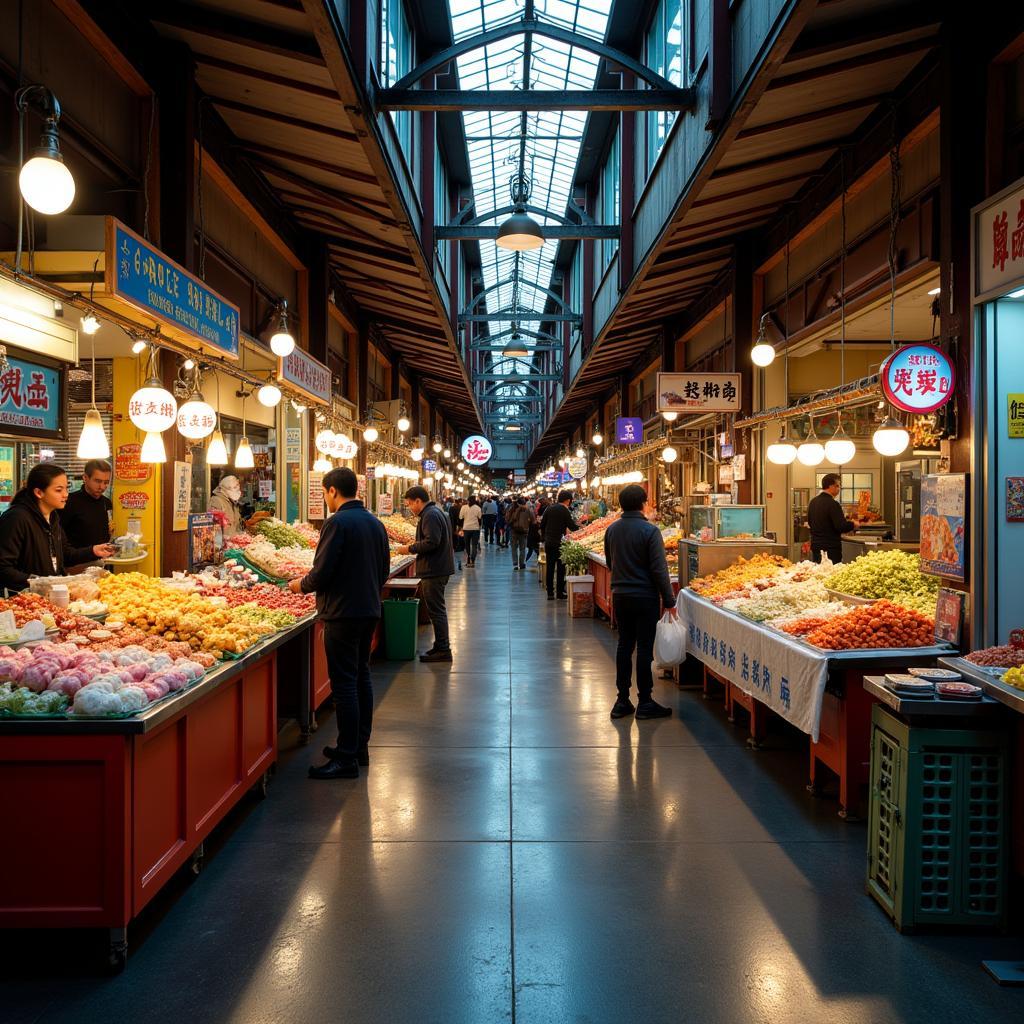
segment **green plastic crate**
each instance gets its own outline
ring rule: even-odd
[[[1008,909],[1008,739],[1001,731],[911,726],[877,704],[873,707],[867,891],[884,908],[900,931],[922,926],[943,926],[1004,928]]]
[[[419,599],[414,598],[406,599],[387,599],[383,601],[384,639],[386,659],[390,661],[406,661],[415,659],[417,651],[417,640]]]

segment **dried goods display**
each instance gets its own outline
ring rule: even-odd
[[[981,667],[1015,668],[1024,666],[1024,648],[1011,645],[1000,645],[978,650],[966,655],[966,660]]]
[[[268,575],[281,579],[293,579],[306,575],[312,567],[314,559],[314,550],[305,545],[301,547],[293,546],[278,548],[272,543],[264,538],[255,538],[244,550],[245,558],[253,565]]]
[[[791,567],[793,563],[781,556],[761,552],[749,559],[740,557],[737,562],[715,573],[694,579],[690,584],[690,589],[705,598],[724,597],[748,585],[755,586],[761,589],[770,585],[772,578],[784,569]]]
[[[1024,668],[1019,666],[1010,668],[1006,673],[1001,676],[1001,681],[1016,688],[1024,690]]]
[[[301,548],[308,548],[315,547],[316,539],[311,540],[305,533],[289,526],[280,520],[273,518],[268,518],[259,523],[256,529],[256,533],[267,540],[279,549],[296,547]]]
[[[826,579],[826,585],[834,591],[870,599],[886,598],[895,603],[933,616],[940,584],[938,579],[921,573],[919,555],[895,549],[868,553],[835,569]]]
[[[414,521],[398,514],[382,517],[381,520],[391,542],[397,545],[404,545],[414,542],[416,537],[416,527]]]
[[[931,646],[934,642],[934,619],[883,599],[872,605],[856,607],[842,615],[836,616],[807,635],[806,640],[813,645],[828,650],[884,649]]]
[[[779,582],[767,589],[757,591],[752,595],[726,599],[722,602],[722,606],[754,621],[763,621],[791,616],[826,603],[828,596],[825,586],[817,579]]]

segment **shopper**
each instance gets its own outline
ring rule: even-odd
[[[53,463],[41,463],[31,469],[22,488],[14,495],[9,508],[0,518],[0,587],[16,592],[25,589],[31,576],[64,576],[66,568],[114,555],[115,548],[108,543],[75,547],[69,544],[56,513],[67,504],[69,487],[67,474],[63,468]]]
[[[420,580],[420,591],[434,630],[434,645],[419,659],[424,662],[452,662],[445,599],[445,588],[454,570],[451,527],[448,516],[436,506],[423,486],[418,485],[410,488],[405,495],[406,504],[419,519],[415,543],[398,548],[401,554],[417,554],[415,571]]]
[[[225,517],[226,521],[223,531],[224,538],[231,537],[240,532],[244,524],[241,509],[242,492],[239,480],[236,476],[229,474],[222,477],[213,491],[207,507],[208,511],[218,513]]]
[[[357,498],[358,479],[350,468],[336,468],[323,475],[323,495],[329,512],[317,545],[313,567],[307,575],[288,584],[293,592],[315,593],[318,617],[322,625],[338,733],[336,746],[323,748],[327,763],[309,768],[310,779],[358,779],[360,765],[369,765],[368,746],[372,725],[373,698],[369,664],[373,636],[382,614],[381,594],[390,572],[389,540],[383,525]]]
[[[452,500],[448,505],[447,510],[451,524],[453,543],[453,550],[457,570],[462,572],[462,562],[461,555],[465,550],[465,538],[461,535],[460,518],[461,509],[466,503],[461,498]],[[408,508],[404,508],[405,514],[411,514]]]
[[[810,532],[811,548],[813,561],[820,564],[823,551],[834,564],[842,561],[842,534],[856,530],[856,523],[847,519],[837,498],[840,491],[841,479],[837,473],[827,473],[822,480],[822,492],[809,502],[807,515]]]
[[[71,493],[64,508],[57,511],[61,526],[70,544],[74,547],[90,547],[94,545],[109,543],[112,533],[113,505],[105,493],[110,485],[112,471],[109,463],[102,460],[91,460],[85,463],[81,488]]]
[[[460,512],[460,523],[461,531],[465,540],[467,560],[467,567],[474,566],[479,551],[482,515],[481,507],[476,496],[471,496],[467,504],[463,506]]]
[[[546,584],[548,600],[567,599],[566,586],[566,568],[560,557],[560,544],[566,533],[577,530],[577,525],[570,511],[572,492],[564,490],[558,493],[557,502],[546,509],[541,524],[541,531],[544,543],[546,563]]]
[[[668,571],[665,549],[660,530],[645,518],[643,510],[648,495],[640,485],[628,485],[618,496],[623,515],[608,528],[605,538],[605,554],[610,571],[613,607],[618,633],[616,660],[616,683],[618,696],[611,712],[612,719],[624,718],[635,711],[638,720],[671,716],[671,709],[654,701],[652,668],[654,641],[662,605],[675,617],[676,600]],[[636,677],[638,702],[635,710],[630,698],[632,664],[634,648],[636,652]]]
[[[507,523],[504,506],[499,500],[496,504],[497,510],[495,527],[497,544],[499,548],[506,546],[505,538],[505,534],[507,527]]]
[[[519,497],[512,511],[509,525],[511,533],[511,546],[513,565],[513,571],[519,571],[525,569],[527,545],[530,529],[533,524],[533,515],[524,497]]]
[[[524,560],[524,566],[529,563],[530,557],[534,554],[539,555],[541,539],[539,520],[531,504],[528,502],[526,507],[530,510],[531,520],[527,538],[527,548]]]
[[[488,496],[482,506],[483,539],[485,543],[493,544],[495,539],[495,526],[497,518],[498,505],[493,496]]]

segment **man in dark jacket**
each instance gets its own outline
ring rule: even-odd
[[[556,574],[557,576],[557,599],[567,599],[566,586],[566,568],[560,557],[560,547],[562,539],[567,532],[575,531],[578,527],[569,510],[572,499],[572,492],[563,489],[558,495],[557,503],[551,505],[545,510],[541,523],[541,531],[545,547],[546,567],[546,586],[549,600],[556,600]]]
[[[842,561],[842,534],[856,530],[856,523],[847,519],[837,498],[840,491],[841,479],[838,474],[829,473],[822,478],[822,492],[809,502],[807,513],[813,562],[820,563],[823,551],[834,564]]]
[[[510,514],[511,547],[514,572],[525,569],[527,544],[530,530],[534,519],[532,509],[528,506],[525,498],[519,496]]]
[[[110,484],[112,472],[110,464],[102,460],[91,460],[85,463],[81,488],[71,493],[64,508],[58,512],[62,528],[71,546],[84,547],[110,543],[113,509],[112,503],[105,493]]]
[[[415,572],[420,579],[420,591],[434,630],[434,643],[431,649],[419,657],[422,662],[452,662],[445,597],[445,588],[454,570],[454,561],[451,524],[448,516],[432,501],[424,486],[412,486],[406,493],[405,501],[411,512],[419,517],[416,542],[398,549],[403,554],[416,554]]]
[[[390,572],[389,541],[383,524],[356,499],[358,480],[351,469],[333,469],[323,477],[323,492],[330,515],[321,532],[312,569],[306,576],[289,584],[293,592],[316,593],[318,616],[324,625],[324,640],[338,729],[337,747],[324,747],[327,764],[309,767],[309,777],[316,779],[359,778],[359,765],[369,765],[368,746],[372,724],[373,698],[369,664],[373,636],[381,616],[381,594]]]
[[[653,679],[651,668],[656,630],[662,605],[675,616],[676,600],[668,571],[665,550],[660,530],[645,519],[642,509],[647,499],[645,490],[639,485],[629,485],[618,495],[623,516],[609,527],[605,536],[605,554],[610,571],[614,615],[618,629],[616,661],[616,681],[618,696],[610,715],[614,720],[636,712],[638,720],[670,716],[672,710],[655,702],[652,697]],[[633,652],[636,647],[636,670],[638,702],[636,709],[630,701]]]

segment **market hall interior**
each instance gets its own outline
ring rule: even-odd
[[[473,571],[465,568],[449,588],[454,665],[386,662],[373,666],[377,701],[370,767],[353,783],[318,784],[305,778],[334,724],[328,707],[309,746],[298,746],[295,729],[282,736],[280,765],[263,801],[245,799],[209,841],[201,874],[180,873],[133,925],[129,968],[113,979],[96,972],[103,941],[75,931],[5,933],[0,973],[3,1024],[109,1021],[374,1022],[397,1024],[688,1021],[857,1024],[1015,1022],[1022,1018],[1021,991],[992,984],[979,961],[1020,957],[1020,939],[988,935],[900,935],[864,892],[865,825],[838,818],[834,800],[806,794],[803,738],[778,721],[760,750],[750,750],[717,701],[702,701],[699,689],[659,680],[655,696],[675,712],[668,720],[611,722],[615,635],[599,620],[570,617],[563,602],[546,603],[535,572],[512,574],[509,551],[489,546]]]

